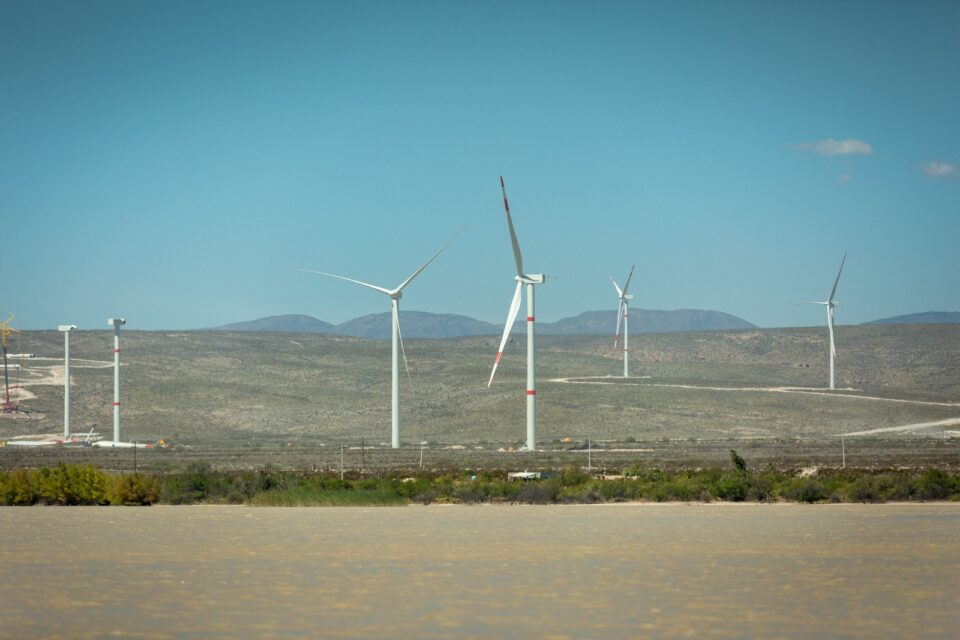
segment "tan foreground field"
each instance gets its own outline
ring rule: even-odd
[[[826,329],[785,329],[637,335],[633,337],[631,379],[614,378],[623,367],[608,338],[544,336],[538,339],[538,453],[516,452],[525,436],[525,344],[521,334],[503,358],[493,389],[485,387],[497,341],[493,336],[446,340],[409,340],[406,344],[411,376],[401,381],[401,451],[389,451],[390,369],[388,342],[318,334],[124,331],[123,336],[122,440],[172,441],[172,449],[137,451],[137,465],[160,470],[203,459],[217,468],[339,468],[342,444],[347,468],[419,467],[422,453],[425,467],[529,468],[575,464],[614,468],[637,462],[695,466],[724,463],[733,447],[753,462],[779,466],[840,465],[842,433],[849,466],[956,466],[960,463],[960,325],[889,325],[838,327],[838,391],[826,392]],[[63,432],[63,343],[58,332],[23,332],[15,348],[37,357],[10,361],[23,367],[10,373],[22,413],[0,415],[0,440]],[[112,334],[106,331],[76,331],[71,341],[73,430],[112,436]],[[38,448],[0,447],[0,468],[87,461],[122,470],[133,466],[133,452],[59,446]]]

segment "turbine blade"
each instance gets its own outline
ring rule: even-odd
[[[621,289],[616,282],[612,277],[613,276],[608,276],[617,293],[618,297],[622,298],[624,292]]]
[[[523,283],[518,281],[508,314],[504,331],[491,373],[488,383],[489,388],[492,384],[493,379],[506,344],[520,308]]]
[[[431,258],[405,280],[396,288],[390,293],[396,293],[401,291],[409,284],[435,260],[445,248],[451,244],[460,234],[465,226],[456,232]]]
[[[845,262],[846,254],[845,252],[841,264],[832,289],[830,294],[828,298],[828,302],[832,302],[835,294],[842,271]]]
[[[399,310],[398,308],[397,317],[397,330],[401,352],[406,372],[408,378],[408,382],[412,382],[409,370],[402,337],[402,333],[400,327],[399,314]]]
[[[510,213],[509,205],[505,191],[504,178],[500,176],[501,187],[503,195],[505,211],[515,259],[518,276],[524,276],[523,271],[522,256]]]
[[[619,335],[620,325],[623,313],[624,302],[622,298],[621,298],[618,305],[617,315],[617,319],[615,335],[614,344],[614,350],[616,349],[619,341]]]
[[[627,279],[625,284],[623,288],[623,294],[625,295],[628,291],[629,287],[635,267],[635,265],[632,265]]]
[[[296,269],[299,271],[332,277],[338,279],[354,283],[380,292],[385,294],[390,295],[391,291],[385,288],[350,278],[330,273],[304,269]]]

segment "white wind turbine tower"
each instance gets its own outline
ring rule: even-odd
[[[508,314],[503,335],[488,383],[490,387],[520,307],[523,285],[527,285],[527,422],[527,449],[533,452],[536,448],[536,398],[534,345],[535,341],[535,285],[544,283],[546,276],[542,274],[526,274],[523,269],[521,252],[513,225],[503,179],[501,175],[500,179],[508,228],[510,235],[516,266],[517,275],[515,277],[517,284]]]
[[[832,289],[826,301],[819,301],[809,302],[806,304],[820,304],[826,307],[827,322],[829,334],[829,389],[833,390],[835,387],[835,363],[836,353],[834,337],[834,308],[838,303],[834,301],[834,297],[846,258],[845,252]]]
[[[440,254],[459,234],[458,232],[425,263],[393,290],[331,273],[302,269],[303,271],[335,278],[363,286],[389,296],[391,300],[392,315],[391,324],[392,348],[391,426],[391,442],[392,448],[396,449],[400,448],[399,428],[400,413],[399,408],[399,389],[398,346],[403,355],[404,365],[409,377],[409,371],[403,346],[399,323],[399,301],[402,296],[403,289],[407,286],[437,258]]]
[[[64,378],[65,382],[64,397],[64,440],[69,439],[71,434],[70,424],[70,352],[69,348],[70,344],[70,333],[77,328],[76,325],[59,325],[57,330],[64,333],[64,363]]]
[[[107,321],[108,326],[113,326],[114,330],[114,394],[113,407],[114,429],[113,446],[119,445],[120,440],[120,345],[119,341],[121,326],[125,325],[125,319],[121,318],[109,318]]]
[[[623,350],[624,378],[629,377],[629,345],[628,341],[629,337],[628,322],[628,302],[634,297],[627,293],[634,270],[635,266],[633,264],[622,290],[611,275],[609,278],[617,293],[619,302],[617,313],[617,325],[614,344],[614,351],[618,344],[620,333],[620,322],[622,317],[624,330],[623,337]]]

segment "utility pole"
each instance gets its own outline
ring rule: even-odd
[[[844,470],[846,466],[845,449],[845,441],[844,436],[841,435],[842,451],[842,467]]]
[[[344,477],[344,446],[341,442],[340,451],[340,480],[343,481]]]
[[[588,437],[588,470],[592,469],[592,455],[591,440],[589,436]]]

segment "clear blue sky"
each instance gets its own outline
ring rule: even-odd
[[[837,296],[840,325],[921,310],[960,310],[960,2],[237,2],[48,2],[0,0],[0,213],[3,233],[1,313],[16,312],[20,328],[50,328],[66,322],[105,330],[107,316],[124,316],[130,329],[196,328],[284,313],[306,313],[334,323],[389,309],[387,298],[356,286],[294,271],[298,267],[331,271],[392,288],[466,222],[466,231],[405,293],[403,309],[462,314],[503,323],[514,285],[512,258],[497,181],[503,173],[528,271],[558,276],[538,290],[538,318],[547,321],[617,305],[607,274],[622,278],[635,262],[635,307],[719,309],[764,326],[822,325],[822,308],[794,304],[826,297],[844,250],[850,253]]]

